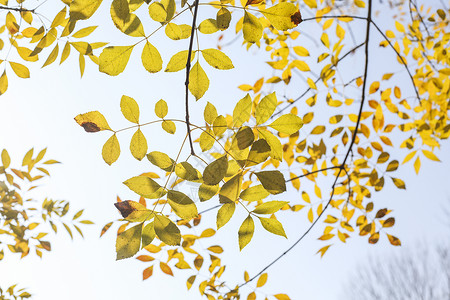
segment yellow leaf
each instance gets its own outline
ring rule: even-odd
[[[163,62],[158,49],[148,42],[146,42],[141,55],[141,60],[144,67],[148,72],[153,73],[159,72],[162,68],[162,66]]]
[[[378,91],[380,86],[380,85],[379,81],[376,81],[372,83],[369,89],[369,93],[372,94]]]
[[[116,260],[119,260],[131,257],[139,251],[140,247],[142,228],[143,223],[140,224],[128,229],[121,233],[117,236],[116,245],[116,249],[117,255]]]
[[[362,0],[354,0],[355,5],[361,8],[365,8],[365,2]]]
[[[201,50],[203,56],[206,62],[211,66],[217,69],[226,70],[234,68],[234,67],[230,58],[221,51],[216,49],[211,48],[209,49]]]
[[[134,123],[139,124],[139,118],[140,114],[139,107],[136,101],[132,98],[125,95],[123,95],[120,103],[121,111],[124,117],[129,121]]]
[[[257,165],[260,163],[264,162],[269,157],[270,153],[270,147],[265,139],[261,139],[255,142],[254,142],[251,148],[246,161],[245,166],[247,167]]]
[[[395,25],[396,29],[400,32],[405,33],[405,29],[403,25],[397,21],[396,20]]]
[[[418,174],[421,166],[420,157],[417,157],[414,163],[414,167],[416,174]]]
[[[167,115],[168,111],[168,107],[166,102],[162,99],[160,99],[155,105],[155,112],[156,116],[162,119],[163,118]]]
[[[137,202],[129,200],[125,200],[127,201],[118,202],[113,205],[119,210],[119,211],[124,219],[131,222],[142,222],[146,220],[149,220],[152,216],[153,211],[148,209],[143,205]]]
[[[387,234],[386,234],[388,238],[390,243],[395,246],[401,246],[401,242],[400,241],[397,237]]]
[[[174,122],[172,121],[164,120],[161,124],[162,129],[165,131],[170,134],[174,134],[176,131],[176,126]]]
[[[111,17],[115,25],[119,30],[128,35],[135,37],[141,37],[146,36],[141,22],[139,18],[134,14],[130,13],[129,4],[127,0],[113,0],[110,11]]]
[[[275,93],[275,92],[272,93],[266,96],[260,101],[256,107],[255,114],[256,121],[257,125],[259,125],[265,123],[272,115],[277,105],[277,99]]]
[[[172,190],[169,190],[167,196],[168,202],[172,209],[178,217],[188,220],[192,218],[198,217],[198,213],[197,208],[195,204],[188,196],[181,192]]]
[[[274,170],[276,171],[266,171],[256,172],[255,174],[260,181],[263,186],[269,193],[273,194],[277,194],[285,192],[286,190],[285,180],[283,175],[280,171]]]
[[[269,123],[269,127],[270,127],[278,131],[278,132],[286,134],[291,135],[297,132],[303,126],[303,122],[301,118],[293,114],[285,114],[280,117],[270,124]]]
[[[183,50],[173,55],[168,64],[165,70],[165,72],[176,72],[181,70],[185,68],[187,63],[188,55],[189,51],[187,50]],[[193,52],[191,56],[191,63],[195,56],[195,52]]]
[[[111,46],[105,48],[100,55],[99,60],[99,71],[107,74],[113,76],[115,76],[123,72],[127,64],[134,46]]]
[[[4,94],[6,91],[8,87],[8,81],[6,73],[6,71],[4,71],[1,76],[0,79],[0,95]]]
[[[300,12],[298,8],[293,4],[289,2],[282,2],[267,9],[261,11],[263,14],[271,23],[276,29],[284,31],[296,27],[302,20]]]
[[[312,223],[314,219],[313,211],[311,207],[308,212],[308,220]]]
[[[217,21],[214,19],[206,19],[200,23],[198,28],[201,33],[206,34],[211,34],[216,32],[219,30],[217,26]]]
[[[75,117],[75,121],[81,126],[84,128],[86,132],[97,132],[103,130],[111,130],[105,118],[100,112],[96,111],[92,111],[82,114],[80,114]]]
[[[301,46],[294,46],[293,49],[296,54],[300,56],[305,57],[310,55],[308,50],[305,48]]]
[[[149,14],[150,16],[154,21],[163,23],[164,22],[168,19],[168,13],[165,8],[164,5],[158,2],[153,2],[149,7]]]
[[[235,203],[230,201],[231,202],[228,202],[224,203],[218,211],[216,219],[217,229],[219,229],[222,227],[230,220],[234,213],[235,209]]]
[[[70,54],[70,43],[68,42],[67,41],[63,49],[61,56],[60,64],[61,64],[67,59]]]
[[[196,99],[197,100],[201,98],[209,88],[209,80],[206,74],[203,69],[197,61],[191,69],[189,73],[189,89]]]
[[[9,62],[10,65],[12,69],[17,76],[21,78],[28,78],[30,77],[30,73],[28,68],[26,66],[19,63],[11,62]]]
[[[136,159],[140,161],[141,160],[145,157],[147,150],[148,150],[147,141],[139,127],[138,130],[133,134],[130,145],[130,149],[131,153]]]
[[[262,136],[267,142],[270,146],[271,150],[270,156],[274,159],[280,161],[282,161],[283,153],[283,147],[280,141],[277,137],[267,130],[259,130],[259,131]]]
[[[223,31],[224,30],[228,28],[231,20],[231,14],[229,10],[224,7],[221,7],[216,16],[216,25],[218,29]]]
[[[429,159],[434,161],[438,161],[438,162],[440,161],[438,157],[432,152],[427,150],[422,150],[422,153]]]
[[[155,215],[154,227],[156,234],[160,240],[166,244],[171,246],[180,245],[181,237],[180,231],[178,227],[168,218],[162,215]]]
[[[277,219],[272,218],[268,218],[258,217],[264,229],[274,234],[282,236],[286,238],[287,238],[286,234],[282,225]]]
[[[98,8],[102,2],[102,0],[74,0],[74,1],[70,3],[70,18],[74,20],[82,20],[89,19],[95,12]]]
[[[175,172],[177,176],[183,179],[190,181],[194,181],[200,179],[201,175],[192,165],[187,162],[180,162],[182,163],[178,163],[175,167]]]
[[[154,197],[155,193],[160,194],[161,187],[157,182],[150,178],[146,176],[135,176],[125,181],[124,184],[130,189],[139,195],[146,198],[150,198]]]
[[[317,253],[320,253],[322,258],[323,256],[329,248],[331,245],[326,245],[328,246],[325,246],[320,249],[319,249]]]
[[[148,154],[147,155],[148,160],[154,165],[158,167],[167,172],[172,172],[174,171],[174,167],[175,161],[172,159],[166,154],[162,152],[157,151],[153,151]]]
[[[268,277],[268,274],[267,273],[263,273],[258,279],[257,283],[257,287],[261,287],[264,286],[267,281]]]
[[[249,121],[251,113],[252,103],[251,98],[249,94],[248,93],[245,97],[238,101],[233,111],[233,127],[235,127],[239,128],[244,123]]]
[[[92,54],[92,48],[90,44],[86,42],[73,42],[69,43],[81,54],[83,55],[87,55]]]
[[[243,222],[240,227],[238,231],[238,235],[239,245],[240,250],[242,250],[251,240],[253,236],[254,230],[254,222],[250,214]]]
[[[278,300],[291,300],[291,298],[286,294],[275,294],[274,297]],[[304,0],[305,3],[311,2],[309,3],[315,3],[315,1],[313,0]]]
[[[225,177],[228,167],[228,162],[226,154],[218,159],[209,164],[205,169],[203,173],[203,180],[205,184],[210,185],[214,185],[219,184],[220,181]]]
[[[215,196],[219,190],[219,185],[214,185],[212,186],[204,184],[201,184],[198,191],[198,195],[201,201],[203,202],[208,200]]]
[[[57,57],[59,52],[59,47],[57,43],[56,45],[49,55],[47,59],[42,67],[42,68],[48,65],[49,65],[55,61]]]
[[[258,18],[251,14],[246,11],[245,12],[243,23],[243,34],[245,41],[249,42],[250,43],[254,43],[259,42],[262,36],[263,30],[263,29],[262,25]]]
[[[72,35],[73,38],[82,38],[87,36],[91,34],[98,26],[88,26],[90,27],[83,28],[77,31],[77,32]]]
[[[213,124],[214,121],[217,117],[218,116],[217,111],[214,105],[209,102],[208,101],[206,107],[205,105],[204,114],[204,118],[205,122],[209,124]]]
[[[239,196],[242,199],[249,202],[254,201],[258,201],[263,199],[270,195],[270,193],[261,185],[257,185],[243,190]]]
[[[6,149],[3,149],[1,153],[1,157],[3,168],[5,169],[9,167],[11,160],[9,155]]]
[[[110,165],[116,161],[120,155],[120,147],[116,134],[113,134],[106,142],[103,147],[102,150],[102,156],[105,162],[109,165]]]
[[[219,194],[219,198],[221,203],[229,202],[233,202],[237,200],[239,196],[241,189],[242,181],[243,177],[241,173],[239,173],[227,181],[221,188]]]
[[[214,135],[218,137],[220,136],[226,131],[227,127],[227,123],[225,117],[224,117],[221,115],[220,115],[214,120],[213,125],[213,129]]]

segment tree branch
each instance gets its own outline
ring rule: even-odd
[[[193,44],[194,36],[195,32],[197,15],[198,11],[199,0],[195,0],[194,5],[194,12],[192,24],[190,41],[186,66],[186,74],[185,89],[186,87],[185,94],[185,106],[186,116],[185,116],[188,135],[189,136],[189,140],[191,152],[192,155],[195,155],[191,134],[189,116],[189,77],[191,66],[191,60]]]
[[[260,271],[254,276],[244,283],[238,286],[239,288],[247,284],[252,281],[258,277],[279,260],[289,252],[298,244],[302,241],[305,236],[309,233],[327,209],[332,201],[335,191],[335,187],[339,178],[341,174],[345,169],[345,165],[355,143],[358,130],[361,120],[362,112],[365,101],[365,91],[367,84],[367,80],[369,57],[369,46],[370,24],[372,24],[371,14],[372,10],[372,0],[368,0],[368,11],[366,19],[365,17],[367,23],[366,27],[365,50],[365,56],[364,77],[361,98],[361,102],[358,116],[354,131],[353,131],[351,143],[350,144],[345,157],[342,163],[339,167],[339,171],[336,177],[332,186],[332,191],[329,199],[327,203],[322,211],[306,231],[285,251]]]
[[[20,7],[12,7],[4,6],[0,6],[0,10],[6,10],[20,12],[29,12],[34,13],[35,11],[35,9],[27,9]]]

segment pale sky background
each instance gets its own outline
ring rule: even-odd
[[[94,226],[84,227],[85,240],[77,236],[73,242],[63,230],[52,238],[52,251],[45,254],[42,260],[33,255],[21,260],[7,251],[4,261],[0,261],[0,286],[3,288],[16,283],[32,292],[34,300],[155,299],[201,299],[196,289],[187,292],[184,273],[174,269],[176,275],[173,279],[156,269],[151,279],[142,282],[142,270],[150,264],[131,259],[115,262],[115,228],[99,239],[100,228],[106,223],[119,217],[113,204],[118,194],[123,199],[136,199],[135,195],[123,185],[123,181],[142,172],[154,170],[145,159],[139,163],[129,154],[128,145],[132,132],[120,133],[122,153],[118,161],[110,167],[101,160],[101,149],[109,133],[88,134],[72,120],[77,114],[99,109],[114,129],[130,125],[120,113],[119,101],[123,94],[133,97],[140,104],[142,120],[152,120],[154,104],[163,97],[169,104],[169,117],[184,119],[184,72],[149,74],[140,65],[140,47],[133,52],[127,70],[119,76],[112,77],[99,73],[93,64],[87,62],[85,76],[80,80],[77,54],[61,66],[52,65],[41,70],[44,59],[32,68],[31,79],[21,80],[11,74],[7,93],[0,98],[0,149],[7,148],[12,157],[12,166],[20,166],[23,155],[33,146],[37,151],[48,146],[47,157],[59,160],[63,164],[50,167],[52,177],[29,195],[41,199],[45,197],[70,200],[73,212],[85,208],[85,217],[96,222]],[[269,282],[260,290],[268,294],[287,293],[293,299],[343,299],[340,293],[356,265],[362,263],[370,254],[385,255],[402,250],[390,246],[384,235],[377,245],[369,245],[366,238],[354,234],[347,244],[336,243],[322,259],[314,253],[326,243],[317,241],[325,225],[320,222],[304,241],[269,270]],[[398,190],[388,183],[381,193],[373,194],[379,208],[386,206],[392,209],[396,220],[395,228],[389,232],[400,238],[404,248],[413,247],[416,242],[441,243],[448,229],[443,227],[445,217],[442,210],[450,198],[449,172],[450,166],[450,146],[445,140],[442,149],[436,152],[442,163],[423,160],[420,175],[416,176],[411,164],[401,168],[395,176],[406,180],[407,191]],[[238,251],[237,230],[244,215],[240,211],[216,236],[217,243],[226,244],[223,262],[227,265],[226,278],[232,285],[242,281],[244,269],[252,275],[291,245],[309,226],[305,211],[295,215],[281,212],[277,214],[284,224],[289,240],[268,234],[258,225],[252,241],[242,252]],[[218,71],[209,67],[205,68],[211,80],[210,89],[200,101],[190,103],[194,122],[200,123],[206,101],[212,102],[222,114],[231,113],[236,101],[245,95],[236,87],[243,83],[253,83],[262,76],[271,77],[271,70],[262,63],[266,57],[254,49],[247,52],[237,43],[225,50],[237,68],[229,71]],[[178,124],[177,135],[170,137],[155,126],[144,129],[151,150],[165,151],[174,157],[179,142],[185,133],[185,127]],[[92,24],[106,22],[110,28],[103,31],[99,28],[91,40],[100,41],[115,41],[113,45],[125,45],[133,40],[116,31],[109,17],[109,7],[105,2],[93,19]],[[154,44],[160,49],[165,64],[176,51],[187,49],[188,41],[168,41],[162,34],[153,37]],[[373,75],[390,60],[382,56],[372,61],[370,69]],[[295,192],[289,192],[276,199],[288,201],[300,196]],[[214,224],[214,213],[204,217],[202,222]],[[209,41],[203,38],[200,43],[214,47],[216,38]],[[308,31],[308,24],[302,24],[300,29],[312,35],[317,34]],[[52,6],[49,0],[42,8],[43,12]],[[246,289],[251,291],[256,281]],[[396,146],[402,141],[393,141]]]

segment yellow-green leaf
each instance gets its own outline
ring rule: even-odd
[[[216,49],[211,48],[209,49],[201,50],[201,51],[206,62],[211,66],[217,69],[226,70],[234,68],[234,67],[230,58],[221,51]]]
[[[141,236],[142,232],[142,227],[143,223],[142,223],[128,229],[121,233],[117,236],[116,245],[116,251],[117,255],[116,260],[120,260],[134,256],[140,249]]]
[[[276,92],[274,92],[261,99],[261,100],[256,107],[255,114],[256,121],[257,125],[259,125],[265,123],[272,115],[277,105],[277,99],[275,93]]]
[[[147,152],[148,148],[147,141],[144,135],[140,129],[139,127],[136,132],[133,134],[130,145],[130,150],[133,157],[140,161],[144,158]]]
[[[282,2],[267,9],[261,11],[264,15],[276,29],[284,31],[296,27],[302,20],[301,15],[299,10],[293,3],[287,2]]]
[[[100,112],[96,111],[92,111],[82,114],[80,114],[75,117],[75,121],[81,126],[83,127],[86,132],[97,132],[103,130],[111,130],[105,118]]]
[[[143,248],[149,245],[153,241],[156,236],[156,233],[154,227],[154,222],[151,222],[144,227],[142,231],[142,243],[141,248]]]
[[[197,100],[201,98],[209,88],[209,80],[206,74],[203,69],[197,61],[191,69],[189,73],[189,89],[196,99]]]
[[[277,194],[285,192],[286,190],[285,180],[283,174],[279,171],[260,171],[262,172],[257,172],[255,173],[257,177],[260,181],[263,186],[269,193],[273,194]]]
[[[120,106],[123,116],[129,121],[134,123],[139,124],[139,120],[140,112],[139,107],[136,101],[132,98],[128,96],[124,95],[121,98]]]
[[[159,72],[162,68],[163,62],[160,54],[156,47],[155,47],[151,44],[148,42],[146,42],[141,55],[141,60],[144,67],[148,72],[153,73]]]
[[[233,127],[237,127],[237,128],[241,127],[244,123],[249,121],[251,113],[252,103],[251,97],[248,93],[245,97],[238,101],[233,111]]]
[[[278,132],[290,135],[295,133],[303,126],[303,122],[301,118],[293,114],[285,114],[278,118],[268,126],[270,127],[278,131]]]
[[[174,171],[174,167],[175,161],[172,159],[166,154],[162,152],[157,151],[153,151],[147,154],[147,156],[148,160],[154,165],[158,167],[167,172],[171,172]]]
[[[105,162],[109,165],[113,163],[119,158],[120,154],[120,146],[116,134],[113,134],[106,142],[103,147],[102,150],[102,156]]]
[[[236,206],[234,202],[229,201],[229,202],[224,203],[218,211],[217,216],[216,222],[217,224],[217,229],[219,229],[225,225],[230,220],[233,215],[235,210],[235,206]]]
[[[254,222],[250,214],[243,222],[240,227],[238,231],[238,235],[239,245],[240,250],[242,250],[251,240],[253,236],[254,230]]]
[[[203,180],[205,184],[214,186],[215,185],[219,183],[225,176],[228,168],[228,163],[227,156],[225,155],[220,158],[214,161],[208,165],[205,169],[203,173]]]
[[[258,18],[251,14],[246,11],[245,12],[243,23],[243,34],[245,41],[249,42],[250,43],[254,43],[258,42],[261,38],[262,36],[263,28],[261,23]]]
[[[124,182],[125,185],[130,189],[139,195],[148,198],[152,198],[156,192],[158,192],[161,187],[157,182],[150,178],[146,176],[137,176],[129,179]]]
[[[98,8],[102,2],[102,0],[74,0],[74,1],[70,3],[70,18],[74,20],[82,20],[89,19],[95,12]]]
[[[189,219],[193,218],[198,217],[198,213],[197,208],[195,204],[188,196],[181,192],[172,190],[169,190],[167,195],[169,204],[176,215],[183,219]]]
[[[180,231],[178,227],[168,218],[162,215],[156,215],[154,223],[154,229],[159,239],[166,244],[171,246],[180,245],[181,237]]]
[[[290,202],[284,201],[268,201],[256,207],[252,212],[258,214],[272,214],[278,211],[287,204]]]
[[[99,71],[108,74],[108,75],[115,76],[123,72],[129,60],[132,51],[134,47],[133,45],[131,46],[114,46],[106,47],[102,52],[99,57]]]
[[[201,202],[202,201],[203,202],[208,200],[215,196],[219,190],[219,185],[212,185],[201,184],[199,188],[198,193]]]

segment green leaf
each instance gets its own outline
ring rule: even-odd
[[[303,126],[303,122],[301,118],[293,114],[285,114],[278,118],[268,126],[270,127],[278,131],[278,132],[290,135],[296,133]]]
[[[144,158],[147,152],[148,148],[147,141],[139,127],[136,132],[133,134],[130,145],[130,150],[133,157],[140,161]]]
[[[156,182],[152,179],[146,176],[137,176],[129,179],[124,182],[125,185],[130,189],[139,195],[148,198],[152,198],[156,192],[160,190],[161,186]]]
[[[116,260],[120,260],[134,256],[140,249],[141,236],[142,232],[142,223],[126,230],[117,236],[116,245],[116,251],[117,255]]]
[[[251,113],[252,103],[251,97],[248,93],[245,97],[238,101],[233,111],[233,127],[237,127],[237,128],[241,127],[244,123],[249,121]]]
[[[196,99],[197,100],[201,98],[209,88],[209,80],[206,74],[203,69],[197,61],[191,69],[189,73],[189,89]]]
[[[256,107],[255,114],[256,121],[257,125],[263,124],[264,123],[271,117],[275,110],[277,105],[277,99],[275,93],[276,92],[274,92],[261,99],[261,100]]]
[[[99,57],[99,71],[107,74],[113,76],[115,76],[123,72],[129,60],[132,51],[134,47],[133,45],[131,46],[112,46],[104,48],[102,52]]]
[[[256,207],[252,212],[258,214],[272,214],[278,211],[287,204],[290,202],[284,201],[268,201]]]
[[[166,102],[162,99],[160,99],[155,105],[155,112],[156,116],[162,119],[163,118],[167,115],[168,111],[168,106]]]
[[[161,123],[162,128],[168,133],[170,134],[174,134],[176,131],[176,126],[174,122],[173,121],[169,121],[165,120]]]
[[[243,24],[243,34],[245,41],[249,42],[250,43],[254,43],[259,42],[262,36],[263,30],[262,24],[261,23],[258,18],[251,14],[246,11],[245,12]]]
[[[243,222],[240,227],[238,231],[239,247],[241,251],[251,240],[253,236],[254,230],[254,222],[250,214],[248,216]]]
[[[241,173],[237,174],[226,182],[221,188],[220,192],[219,193],[219,199],[221,203],[223,203],[231,201],[235,202],[238,198],[241,190],[241,186],[243,177]]]
[[[223,7],[217,12],[216,19],[216,27],[220,30],[225,30],[228,28],[232,17],[230,12],[227,8]]]
[[[140,112],[139,107],[136,101],[132,98],[125,95],[123,95],[121,99],[120,105],[121,111],[124,117],[129,121],[134,123],[139,124],[139,120]]]
[[[227,171],[228,166],[228,162],[226,154],[220,158],[214,161],[208,165],[205,169],[203,173],[203,180],[205,184],[214,186],[218,184],[225,176]]]
[[[206,34],[211,34],[216,32],[220,29],[218,29],[216,20],[214,19],[208,18],[210,19],[206,19],[200,23],[198,28],[201,33]]]
[[[198,193],[201,203],[210,199],[214,196],[216,195],[219,190],[219,185],[212,185],[201,184],[199,188]]]
[[[212,125],[215,119],[217,118],[218,114],[216,109],[214,105],[209,102],[208,101],[206,107],[205,105],[204,114],[204,119],[207,123]]]
[[[176,175],[181,178],[190,181],[195,181],[199,179],[200,179],[199,173],[196,169],[192,167],[192,165],[187,162],[181,162],[176,165],[175,170]]]
[[[129,200],[125,200],[127,201],[118,202],[114,204],[115,206],[119,211],[124,219],[131,222],[142,222],[151,219],[153,216],[153,211],[148,209],[143,205],[137,202]]]
[[[261,11],[264,15],[276,29],[284,31],[296,27],[302,20],[301,15],[299,9],[292,3],[286,2],[282,2],[267,9]]]
[[[154,229],[159,239],[166,244],[171,246],[180,245],[181,237],[180,231],[178,227],[168,218],[162,215],[156,215],[154,223]]]
[[[282,225],[279,221],[273,218],[268,218],[258,217],[260,221],[263,228],[272,233],[278,235],[283,236],[286,238],[287,238],[286,234]]]
[[[269,193],[273,194],[277,194],[285,192],[286,190],[285,180],[283,174],[279,171],[261,171],[263,172],[259,172],[255,173],[258,178],[263,186]]]
[[[172,56],[165,70],[165,72],[176,72],[185,69],[187,62],[189,50],[184,50],[179,52]],[[191,63],[195,56],[195,52],[192,52],[191,59]]]
[[[218,210],[216,222],[217,224],[217,229],[219,229],[222,227],[230,220],[234,213],[235,209],[235,203],[230,201],[223,204],[219,210]]]
[[[154,165],[158,167],[167,172],[171,172],[175,169],[174,168],[175,161],[168,156],[168,155],[162,152],[156,151],[154,151],[147,154],[147,156],[148,160]]]
[[[198,217],[198,213],[197,208],[195,204],[188,196],[181,192],[172,190],[169,190],[167,195],[169,204],[177,216],[181,217],[180,218],[188,220],[192,218]]]
[[[89,19],[95,12],[98,8],[102,2],[102,0],[74,0],[74,1],[70,3],[70,19],[75,20],[82,20]]]
[[[142,243],[141,248],[143,248],[149,245],[153,241],[156,236],[156,233],[154,227],[154,222],[150,222],[143,228],[142,233]]]
[[[259,201],[265,198],[271,194],[261,185],[257,185],[246,189],[242,191],[239,197],[244,200],[247,201]]]
[[[258,129],[259,132],[269,145],[271,149],[270,155],[272,158],[277,160],[281,162],[283,158],[283,147],[280,141],[277,137],[267,130],[264,130]]]
[[[254,142],[250,150],[246,163],[246,167],[257,165],[262,162],[266,161],[270,154],[271,149],[266,140],[262,139],[259,140],[255,142]]]
[[[206,62],[211,66],[217,69],[224,70],[226,70],[234,68],[234,67],[230,58],[221,51],[216,49],[211,48],[209,49],[201,50],[203,56]]]
[[[77,115],[74,119],[79,125],[83,127],[86,132],[96,132],[104,130],[111,130],[105,118],[100,112],[96,111],[93,111]]]
[[[113,134],[106,142],[103,147],[102,150],[102,156],[105,162],[109,165],[113,163],[119,158],[120,154],[120,146],[116,134]]]
[[[160,54],[156,47],[155,47],[151,44],[148,42],[146,42],[141,55],[141,60],[144,67],[147,71],[151,73],[155,73],[159,72],[162,68],[163,62]]]

